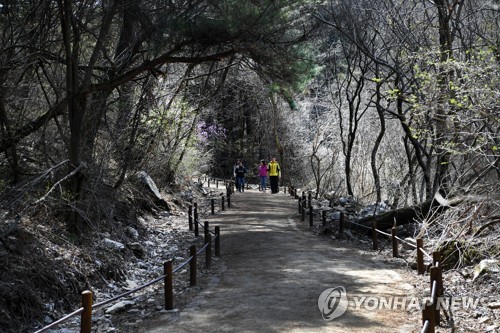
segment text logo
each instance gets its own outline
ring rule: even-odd
[[[324,320],[329,321],[339,317],[344,314],[347,308],[348,304],[347,294],[345,288],[340,285],[339,287],[331,288],[324,290],[320,295],[318,299],[318,307],[321,313]]]

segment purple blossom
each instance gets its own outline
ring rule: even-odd
[[[197,128],[197,133],[199,141],[203,144],[207,144],[210,140],[216,140],[225,139],[226,137],[226,129],[217,125],[218,124],[207,124],[207,123],[203,121],[198,123]]]

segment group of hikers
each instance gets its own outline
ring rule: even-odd
[[[266,192],[267,190],[267,177],[269,177],[270,185],[271,189],[271,193],[279,193],[279,179],[281,176],[280,164],[276,161],[276,157],[273,156],[268,164],[266,164],[265,160],[261,160],[258,169],[258,173],[260,180],[260,184],[259,191]],[[238,192],[244,192],[245,176],[247,170],[243,164],[242,160],[238,159],[235,164],[233,174],[236,180],[236,187]]]

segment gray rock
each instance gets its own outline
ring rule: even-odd
[[[330,214],[330,219],[335,220],[340,220],[341,213],[339,211],[335,211]]]
[[[500,309],[500,302],[491,302],[493,303],[488,303],[488,308],[493,309]]]
[[[124,300],[126,301],[121,301],[106,309],[105,313],[108,314],[113,314],[126,311],[130,309],[136,303],[133,301]]]
[[[139,180],[153,197],[155,199],[155,203],[163,208],[170,210],[170,208],[167,202],[166,202],[152,178],[144,171],[137,172],[137,176]]]
[[[403,243],[402,244],[403,249],[409,250],[413,250],[416,249],[416,240],[412,238],[405,238]],[[409,245],[409,244],[413,244],[414,246]]]
[[[131,249],[136,257],[139,258],[144,258],[145,254],[145,251],[141,244],[137,242],[133,242],[135,243],[131,243],[127,244],[127,248]]]
[[[485,273],[499,273],[500,271],[500,260],[492,259],[483,259],[479,264],[474,267],[474,272],[473,281],[482,274]]]
[[[129,226],[125,228],[125,234],[134,239],[137,239],[139,236],[139,234],[137,230]]]
[[[149,190],[159,199],[163,199],[163,198],[156,185],[152,178],[144,171],[139,171],[137,174],[138,179],[145,185],[146,185]]]
[[[112,239],[106,238],[103,240],[103,244],[104,246],[113,250],[120,251],[125,249],[125,245],[119,242],[111,240]]]

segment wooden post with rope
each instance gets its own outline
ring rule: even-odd
[[[173,276],[172,261],[170,260],[164,263],[164,276],[165,274],[164,281],[165,305],[164,303],[164,305],[166,310],[173,310]]]
[[[398,242],[396,237],[397,235],[397,229],[398,228],[394,227],[391,229],[391,233],[392,249],[393,257],[398,257]]]
[[[215,250],[215,255],[216,257],[220,257],[220,228],[221,227],[217,226],[215,228]]]
[[[373,250],[377,250],[378,248],[378,233],[376,229],[377,227],[377,225],[375,221],[374,220],[371,224],[372,234]]]
[[[82,301],[83,311],[81,314],[81,324],[80,333],[91,333],[92,325],[92,307],[93,301],[92,296],[92,292],[88,290],[82,292]]]
[[[418,274],[424,274],[425,270],[424,263],[423,254],[422,249],[423,251],[423,240],[422,238],[418,238],[416,239],[417,251],[417,256],[416,254],[417,260],[417,270]]]
[[[190,248],[190,257],[192,257],[191,261],[190,262],[190,286],[196,286],[197,282],[197,254],[196,247],[197,246],[193,245]]]

